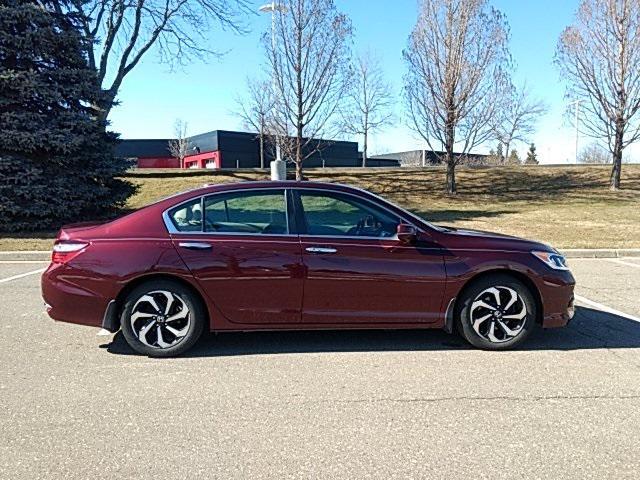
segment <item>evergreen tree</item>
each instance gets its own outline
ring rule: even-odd
[[[512,149],[509,155],[508,160],[509,165],[520,165],[521,161],[518,153],[516,149]]]
[[[531,143],[530,147],[527,153],[527,158],[526,156],[525,164],[530,165],[535,165],[539,164],[538,157],[537,159],[536,147],[534,143]]]
[[[106,126],[98,122],[96,112],[89,106],[99,104],[103,94],[94,71],[89,67],[77,17],[68,13],[63,0],[4,0],[0,8],[0,231],[39,230],[56,228],[65,222],[107,216],[121,206],[134,190],[130,184],[115,178],[126,170],[129,162],[112,157],[116,136],[106,131]]]
[[[505,157],[503,151],[503,146],[501,142],[499,142],[497,146],[496,153],[497,160],[499,164],[503,164],[505,160]]]

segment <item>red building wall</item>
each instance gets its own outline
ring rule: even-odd
[[[221,154],[217,151],[212,151],[214,152],[209,152],[193,155],[188,156],[184,158],[184,168],[221,168]]]
[[[221,157],[220,152],[214,151],[216,152],[210,152],[188,156],[184,158],[184,164],[182,168],[221,168]],[[180,162],[178,159],[171,157],[150,157],[146,158],[137,158],[137,168],[181,168]]]
[[[172,157],[154,157],[152,158],[138,158],[137,163],[137,168],[180,168],[180,160]]]

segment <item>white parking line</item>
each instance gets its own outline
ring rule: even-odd
[[[579,295],[575,295],[575,300],[580,303],[593,307],[598,310],[631,320],[640,323],[640,318],[634,316],[614,309],[605,305],[595,302]]]
[[[12,261],[0,261],[0,264],[40,264],[47,263],[47,260],[43,260],[37,261],[39,260],[14,260]]]
[[[631,267],[640,268],[640,264],[632,263],[617,259],[607,259],[609,262]]]
[[[44,272],[47,268],[40,268],[42,269],[35,270],[5,278],[1,279],[0,278],[0,283],[3,283],[22,278],[27,276],[36,274]]]

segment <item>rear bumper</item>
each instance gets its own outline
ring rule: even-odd
[[[58,264],[51,264],[41,277],[41,284],[42,296],[47,308],[47,312],[50,317],[57,321],[97,327],[101,327],[106,319],[107,307],[112,299],[100,292],[88,289],[85,285],[80,286],[75,282],[83,277],[72,268],[66,265]]]
[[[559,271],[549,275],[545,275],[538,279],[538,286],[541,296],[543,313],[542,324],[543,328],[556,328],[565,326],[570,322],[574,315],[574,296],[575,280],[570,271]]]

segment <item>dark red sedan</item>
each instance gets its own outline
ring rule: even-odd
[[[53,249],[52,262],[42,277],[42,291],[48,314],[56,320],[104,328],[112,332],[121,329],[132,349],[150,356],[172,356],[187,351],[205,331],[233,331],[293,329],[391,329],[442,328],[452,333],[455,328],[473,345],[490,350],[508,349],[521,343],[537,325],[546,328],[565,326],[574,314],[573,293],[575,281],[564,259],[555,249],[537,242],[485,232],[455,229],[433,225],[371,193],[343,185],[308,182],[252,182],[211,186],[176,195],[108,223],[71,225],[62,228]]]

